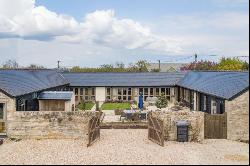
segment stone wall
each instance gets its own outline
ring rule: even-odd
[[[227,139],[233,140],[244,141],[249,141],[249,89],[248,91],[244,93],[238,97],[231,101],[226,101],[225,104],[225,109],[227,113]]]
[[[70,139],[85,138],[88,130],[87,131],[88,122],[89,118],[93,115],[93,112],[56,112],[16,112],[11,115],[8,119],[8,126],[7,133],[8,137],[12,138],[29,139]]]
[[[177,139],[177,129],[176,122],[180,120],[185,120],[190,124],[188,130],[188,140],[191,141],[195,142],[199,142],[204,140],[204,114],[203,112],[184,110],[180,111],[166,111],[157,113],[153,113],[153,116],[157,116],[164,121],[164,134],[165,140],[174,141],[178,140]]]

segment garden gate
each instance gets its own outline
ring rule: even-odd
[[[160,145],[160,146],[164,146],[164,129],[163,120],[158,119],[157,117],[154,117],[153,118],[152,113],[151,111],[148,115],[148,139]]]
[[[209,114],[205,114],[204,125],[204,135],[205,139],[227,139],[227,114],[225,113],[223,114],[215,114],[213,115]]]
[[[100,120],[102,113],[98,113],[100,112],[97,113],[89,120],[88,125],[88,142],[87,147],[91,146],[93,143],[100,139],[100,125],[101,121],[100,123],[101,120]]]

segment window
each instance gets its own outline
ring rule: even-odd
[[[2,103],[0,103],[0,120],[4,119],[4,104]]]
[[[20,98],[21,99],[17,99],[17,111],[25,111],[25,105],[26,101],[25,100]]]
[[[80,101],[83,102],[84,100],[83,96],[80,96]]]
[[[190,99],[190,90],[184,89],[184,100],[188,102],[191,102],[189,101]]]
[[[164,95],[165,97],[166,93],[165,88],[161,88],[161,95]]]
[[[83,96],[84,94],[84,89],[82,88],[80,88],[80,95]]]
[[[112,98],[112,88],[106,88],[106,100],[111,100]]]
[[[78,96],[78,88],[75,88],[75,95]]]
[[[144,95],[147,96],[148,96],[148,88],[144,88]]]
[[[158,88],[156,88],[156,97],[160,96],[160,89]]]
[[[139,95],[142,94],[143,94],[143,88],[139,88]]]
[[[204,96],[204,99],[203,110],[206,110],[207,102],[207,96]]]
[[[118,88],[117,91],[117,98],[118,100],[122,100],[127,101],[132,99],[132,88]]]
[[[95,99],[95,88],[85,88],[85,94],[84,94],[86,102],[87,101],[94,101]]]
[[[123,89],[123,95],[126,96],[127,94],[127,89]]]
[[[153,97],[154,95],[154,88],[150,88],[150,97]]]
[[[169,101],[170,99],[170,88],[165,88],[161,87],[163,88],[139,88],[139,92],[142,93],[142,94],[144,98],[145,101],[147,98],[148,97],[159,97],[160,95],[164,95]]]
[[[128,96],[131,96],[132,94],[132,89],[130,88],[128,88]]]
[[[89,93],[88,88],[85,88],[85,96],[88,95],[89,95]]]
[[[95,100],[95,88],[75,88],[73,89],[75,93],[75,101],[77,102],[88,101]]]
[[[216,114],[217,112],[217,106],[215,98],[213,98],[211,104],[211,114]]]

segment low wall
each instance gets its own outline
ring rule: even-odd
[[[85,138],[87,133],[88,123],[89,118],[93,116],[93,112],[44,112],[16,112],[12,114],[12,115],[8,117],[7,134],[9,138],[31,139],[70,139]]]
[[[188,130],[188,141],[197,142],[203,141],[204,139],[204,113],[202,112],[194,111],[184,110],[182,111],[167,111],[156,113],[154,111],[153,115],[158,117],[164,121],[164,134],[165,140],[174,141],[178,140],[177,139],[177,129],[176,122],[180,120],[185,120],[190,123]]]

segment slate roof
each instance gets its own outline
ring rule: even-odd
[[[167,86],[173,86],[177,85],[200,92],[229,100],[231,99],[245,90],[249,89],[249,72],[200,72],[196,71],[185,73],[181,72],[143,73],[59,73],[54,70],[0,70],[0,90],[11,96],[15,97],[34,92],[43,91],[52,88],[69,84],[73,87],[102,87],[100,86],[109,87],[134,87]]]
[[[184,78],[177,83],[179,86],[198,91],[203,93],[208,94],[229,100],[233,98],[240,93],[249,88],[249,72],[189,72]]]
[[[62,91],[44,91],[46,92],[42,92],[38,97],[39,100],[71,100],[72,97],[74,93],[72,92],[64,91],[66,92]]]
[[[123,87],[128,86],[133,87],[162,86],[172,86],[176,85],[177,82],[184,77],[185,73],[177,73],[170,72],[172,73],[63,73],[63,76],[70,82],[70,86],[80,87],[78,86],[87,87],[91,86],[98,87],[102,86],[107,87],[111,86],[114,87]]]
[[[0,70],[0,90],[14,97],[19,96],[30,93],[35,92],[41,91],[47,89],[64,85],[68,84],[68,83],[64,77],[59,73],[53,70]]]

